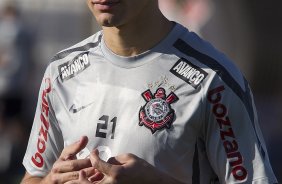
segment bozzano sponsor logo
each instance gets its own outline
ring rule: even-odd
[[[46,145],[48,137],[48,133],[50,125],[49,120],[49,105],[47,97],[48,93],[50,93],[51,89],[51,83],[50,78],[44,78],[45,86],[46,86],[41,95],[41,109],[40,120],[41,124],[40,126],[39,135],[37,139],[37,143],[36,152],[31,158],[32,163],[37,167],[40,168],[42,168],[44,164],[44,160],[42,155],[45,151],[46,149]]]
[[[224,85],[218,87],[213,89],[209,91],[207,98],[208,100],[212,105],[212,112],[215,117],[217,122],[219,126],[219,130],[221,141],[222,139],[223,146],[225,150],[228,161],[231,168],[231,172],[233,176],[236,180],[242,181],[246,179],[248,174],[247,170],[244,166],[243,162],[243,158],[239,150],[239,145],[234,134],[231,120],[228,116],[228,110],[226,106],[222,103],[221,102],[222,97],[222,93],[225,89]]]

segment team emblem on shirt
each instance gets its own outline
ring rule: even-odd
[[[143,125],[149,129],[154,133],[158,130],[160,130],[164,128],[170,128],[173,122],[175,115],[175,111],[172,109],[170,104],[174,103],[174,102],[178,101],[178,97],[172,92],[168,95],[166,95],[165,90],[162,88],[158,88],[155,94],[154,94],[149,90],[146,91],[142,93],[142,96],[146,102],[146,104],[140,108],[139,117],[139,125],[143,127]]]

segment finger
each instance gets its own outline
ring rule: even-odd
[[[83,159],[79,160],[68,160],[55,163],[53,167],[53,172],[58,173],[62,173],[74,171],[78,171],[82,169],[92,167],[92,165],[90,161],[90,159]]]
[[[82,181],[87,180],[86,172],[83,170],[82,169],[79,173],[79,180]]]
[[[92,164],[93,167],[102,173],[107,174],[105,175],[109,175],[113,166],[113,165],[104,161],[100,159],[99,155],[99,151],[96,149],[93,151],[92,152],[90,156],[90,160]]]
[[[91,184],[91,183],[89,180],[88,182],[87,175],[86,171],[82,170],[80,171],[79,172],[78,176],[79,174],[78,179],[79,180],[74,180],[66,182],[64,183],[67,184]]]
[[[117,161],[116,157],[112,157],[108,159],[107,163],[109,163],[115,165],[121,165],[124,163],[121,163],[118,159]]]
[[[114,182],[112,178],[108,176],[105,176],[102,180],[98,181],[90,182],[93,184],[111,184],[116,183],[118,182]]]
[[[86,174],[86,175],[88,178],[93,176],[97,173],[99,172],[95,169],[95,168],[91,166],[91,167],[84,169],[83,170]]]
[[[78,181],[79,177],[79,171],[73,171],[75,172],[71,172],[65,173],[57,174],[56,178],[58,179],[54,180],[57,182],[55,183],[64,183],[69,182],[69,183],[73,182]]]
[[[57,183],[64,183],[68,182],[70,183],[71,181],[75,182],[79,180],[80,178],[81,173],[80,172],[82,171],[72,171],[74,172],[70,172],[57,174]],[[93,176],[93,175],[95,171],[95,170],[92,166],[91,168],[87,168],[82,170],[84,172],[82,173],[85,179],[86,178]]]
[[[64,160],[73,159],[73,157],[83,149],[85,148],[88,142],[88,137],[86,136],[82,136],[79,141],[76,142],[64,148],[64,149],[61,154],[60,159]]]
[[[96,172],[94,175],[88,178],[90,182],[91,180],[92,184],[93,182],[100,181],[104,178],[104,174],[103,174],[100,172]]]
[[[81,184],[80,181],[76,180],[74,181],[70,181],[63,183],[66,184]]]
[[[111,164],[118,165],[122,165],[127,163],[132,160],[135,160],[137,157],[135,155],[131,154],[120,154],[122,155],[118,155],[114,157],[109,158],[107,162]]]

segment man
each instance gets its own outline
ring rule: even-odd
[[[88,5],[98,22],[102,27],[102,31],[71,47],[57,54],[47,69],[41,86],[38,105],[29,144],[23,163],[27,171],[22,183],[79,183],[120,184],[157,183],[170,184],[193,183],[276,183],[258,125],[252,97],[248,84],[238,70],[227,58],[197,36],[178,24],[167,20],[161,13],[156,0],[88,0]]]

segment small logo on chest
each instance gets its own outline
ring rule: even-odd
[[[149,129],[154,133],[158,130],[160,130],[164,128],[170,128],[175,116],[175,111],[172,109],[170,104],[174,103],[174,102],[178,101],[178,98],[172,91],[167,97],[165,91],[163,88],[158,88],[155,94],[153,95],[150,90],[148,90],[142,93],[142,96],[146,102],[146,104],[140,108],[139,115],[139,125],[143,127],[143,125]]]

